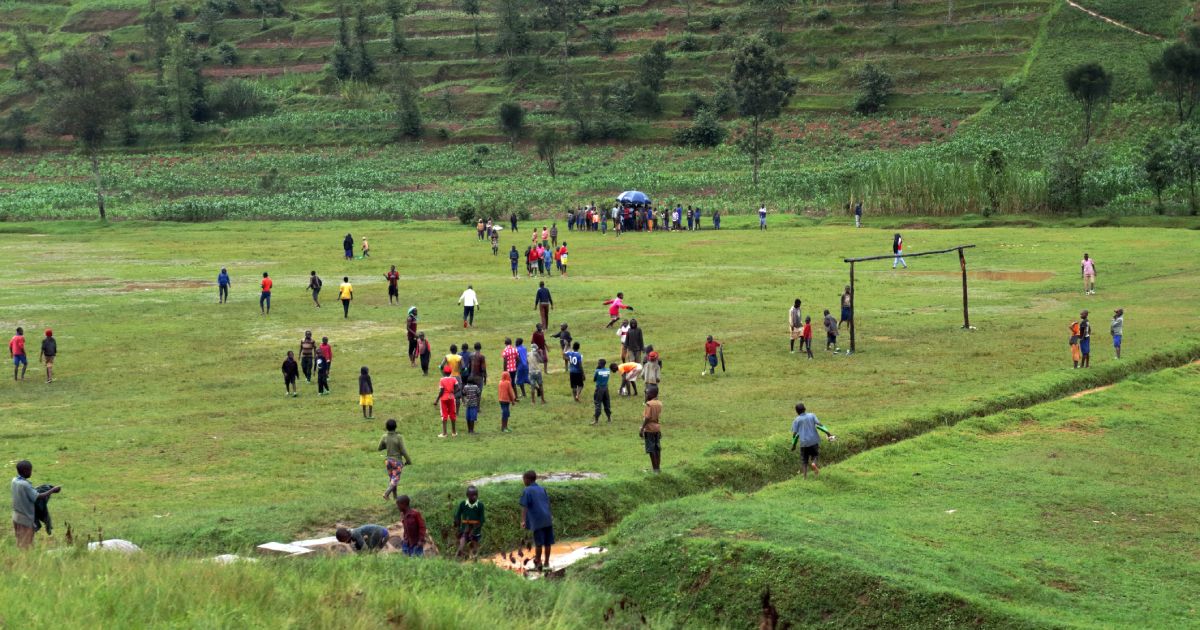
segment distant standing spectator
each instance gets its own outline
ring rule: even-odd
[[[658,399],[658,387],[654,385],[648,385],[646,391],[646,401],[643,416],[643,423],[639,431],[639,435],[644,441],[645,452],[649,455],[653,472],[661,473],[661,426],[660,421],[662,409],[662,403]]]
[[[364,419],[373,419],[373,383],[367,367],[363,366],[360,371],[359,382],[359,400],[362,410]]]
[[[231,283],[229,275],[226,269],[222,268],[219,273],[217,279],[219,294],[218,304],[222,304],[227,302],[229,289]]]
[[[499,243],[499,233],[493,230],[490,234],[490,239],[491,249],[494,257],[498,255]]]
[[[471,377],[482,386],[487,383],[488,377],[486,357],[482,352],[482,344],[479,342],[474,342],[474,352],[471,356]]]
[[[307,289],[311,291],[312,299],[316,308],[320,308],[319,295],[323,282],[321,281],[315,270],[310,272],[310,277]]]
[[[570,384],[575,402],[580,402],[580,395],[584,386],[583,360],[582,356],[579,352],[580,344],[574,341],[570,351],[565,353]]]
[[[551,246],[556,249],[558,245],[558,229],[556,223],[552,223],[550,230],[550,236]]]
[[[333,353],[327,337],[323,337],[321,345],[318,348],[318,352],[327,364],[327,371],[331,366]]]
[[[57,353],[57,344],[51,329],[45,329],[45,337],[42,342],[39,360],[45,365],[46,377],[46,383],[51,383],[53,380],[53,369],[54,363]],[[1119,356],[1119,337],[1116,342]]]
[[[318,392],[319,396],[329,394],[329,385],[328,381],[329,371],[329,362],[322,357],[318,357],[316,361]]]
[[[893,268],[894,270],[898,264],[903,265],[903,269],[907,269],[907,265],[903,258],[903,240],[900,233],[895,233],[893,241],[893,253],[894,257]]]
[[[398,306],[400,302],[398,295],[398,283],[399,275],[394,264],[392,265],[389,271],[385,275],[385,277],[388,282],[388,293],[389,305],[393,304],[393,298]]]
[[[855,228],[861,228],[862,210],[862,201],[857,201],[854,207],[854,212]]]
[[[346,260],[350,260],[353,259],[353,254],[354,240],[351,234],[348,232],[343,241],[344,255]]]
[[[36,491],[30,482],[33,471],[32,463],[27,460],[17,461],[16,468],[17,476],[11,481],[12,510],[13,524],[17,547],[22,550],[32,547],[34,539],[36,520],[35,505],[38,501],[48,499],[51,495],[61,492],[61,486],[55,486],[43,492]]]
[[[524,490],[519,502],[522,508],[522,527],[532,533],[535,549],[534,564],[536,570],[547,569],[549,565],[551,548],[555,541],[549,494],[536,483],[537,476],[535,471],[529,470],[523,474]]]
[[[14,381],[18,380],[18,371],[20,375],[20,380],[24,380],[25,374],[28,364],[25,346],[25,339],[22,327],[17,327],[15,335],[10,339],[9,346],[10,354],[14,367]]]
[[[687,221],[687,230],[691,232],[694,228],[694,212],[689,205],[687,212],[686,223]]]
[[[628,320],[622,320],[621,324],[618,329],[617,336],[618,336],[621,348],[621,361],[623,362],[627,360],[628,354],[628,349],[625,344],[625,343],[629,329],[629,325]]]
[[[543,404],[545,404],[543,374],[547,361],[547,357],[544,345],[540,346],[533,344],[528,353],[529,363],[529,372],[530,392],[529,396],[530,404],[535,404],[539,396]]]
[[[1090,367],[1090,343],[1091,327],[1088,318],[1089,314],[1089,310],[1084,310],[1080,313],[1079,332],[1079,347],[1081,355],[1080,367],[1085,368]]]
[[[298,396],[297,386],[296,384],[299,370],[293,351],[288,351],[285,359],[281,367],[285,384],[285,396],[289,396],[294,397]]]
[[[517,272],[520,255],[515,245],[512,245],[509,254],[510,265],[513,279],[517,279],[518,277]]]
[[[403,436],[397,433],[397,423],[395,419],[388,419],[385,424],[386,431],[379,444],[377,450],[386,451],[385,468],[389,478],[389,484],[383,496],[386,501],[390,495],[393,499],[397,498],[397,486],[405,466],[413,464],[405,447]]]
[[[429,366],[431,355],[431,347],[425,336],[424,331],[417,334],[417,343],[416,352],[420,361],[420,365],[423,375],[428,376]]]
[[[707,372],[715,375],[718,361],[718,353],[723,345],[715,340],[710,334],[706,339],[705,346],[705,358],[708,365],[709,366]]]
[[[648,353],[646,362],[643,366],[642,373],[642,377],[648,390],[651,386],[658,387],[661,381],[661,376],[662,364],[657,351],[653,350],[653,346],[647,346]]]
[[[316,355],[317,343],[312,337],[312,331],[305,331],[304,337],[299,344],[300,360],[301,368],[306,378],[307,382],[311,383],[312,372]]]
[[[825,308],[823,324],[827,334],[827,343],[826,350],[832,350],[835,354],[839,350],[837,346],[838,327],[837,322],[831,315],[829,310]]]
[[[267,272],[263,272],[261,284],[260,307],[261,314],[267,315],[270,313],[271,299],[271,292],[273,285],[273,280],[269,276]]]
[[[766,230],[767,226],[767,214],[768,212],[765,203],[760,205],[758,212],[760,228],[760,231]]]
[[[560,265],[560,274],[563,278],[568,276],[568,261],[569,263],[567,243],[568,242],[564,241],[558,252]]]
[[[721,213],[719,209],[718,210],[714,210],[712,220],[715,231],[720,229],[721,219]]]
[[[344,318],[348,318],[348,312],[352,298],[353,300],[353,289],[352,285],[349,281],[348,277],[343,277],[343,281],[339,288],[339,298],[343,306],[344,314]]]
[[[841,316],[839,322],[839,328],[844,323],[849,327],[851,323],[853,314],[852,311],[852,295],[850,286],[846,285],[843,293],[840,298],[841,306]]]
[[[788,320],[790,335],[790,352],[795,353],[795,341],[801,337],[803,326],[802,310],[801,307],[802,301],[798,298],[794,300],[794,306],[789,309]]]
[[[818,459],[820,438],[818,431],[824,432],[831,442],[837,438],[824,426],[820,423],[816,416],[806,411],[805,405],[801,402],[795,406],[797,415],[792,424],[793,443],[791,450],[795,451],[798,443],[801,451],[803,475],[806,479],[810,466],[815,475],[819,475]]]
[[[519,389],[521,397],[527,397],[526,386],[530,384],[529,371],[529,354],[528,350],[524,345],[524,340],[518,337],[515,342],[515,346],[517,353],[517,365],[516,376],[514,382],[514,387]]]
[[[473,320],[475,312],[480,303],[476,293],[470,284],[460,297],[458,303],[463,305],[463,327],[473,326]]]
[[[808,359],[813,359],[812,348],[812,336],[811,317],[806,316],[805,318],[801,336],[801,345],[806,354]]]
[[[469,435],[475,434],[475,425],[478,419],[479,410],[481,402],[482,391],[480,386],[475,379],[463,382],[462,389],[462,401],[466,411],[466,421]]]
[[[1095,295],[1095,280],[1096,270],[1094,260],[1089,257],[1089,254],[1085,253],[1081,262],[1081,272],[1084,282],[1084,287],[1085,295]]]
[[[473,485],[469,485],[466,490],[466,498],[458,504],[454,514],[454,525],[458,532],[458,557],[464,557],[464,551],[468,557],[473,557],[477,552],[481,540],[482,528],[485,522],[485,515],[484,504],[479,500],[477,487]]]
[[[406,333],[408,344],[408,355],[410,359],[410,367],[416,367],[416,361],[419,355],[417,346],[418,332],[418,312],[417,307],[412,306],[407,310],[406,325]]]
[[[1114,311],[1110,329],[1116,358],[1121,359],[1121,352],[1123,332],[1123,309],[1119,308]],[[48,329],[47,336],[51,332]]]
[[[540,281],[538,289],[535,296],[535,309],[539,314],[542,327],[548,327],[548,319],[549,313],[554,307],[553,299],[549,290],[545,286],[544,281]]]
[[[1082,358],[1080,346],[1080,325],[1079,321],[1073,321],[1069,326],[1070,335],[1069,340],[1069,345],[1071,350],[1073,363],[1073,369],[1079,368]]]
[[[403,495],[397,499],[396,504],[402,516],[401,522],[403,530],[401,549],[404,556],[417,557],[423,556],[425,538],[427,533],[425,521],[419,511],[410,507],[411,501],[409,496]]]
[[[510,221],[511,229],[515,234],[518,229],[518,219],[517,215],[514,211],[510,217]]]
[[[362,258],[366,258],[369,257],[369,246],[368,242],[367,237],[364,236],[362,240],[362,247],[361,251],[362,253]]]

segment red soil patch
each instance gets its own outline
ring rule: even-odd
[[[667,28],[662,25],[657,25],[653,30],[640,30],[621,34],[619,39],[628,41],[632,41],[650,39],[661,39],[667,34]]]
[[[140,15],[140,10],[96,10],[94,11],[83,11],[74,15],[60,30],[67,32],[84,33],[107,31],[136,23]]]
[[[273,76],[296,73],[313,73],[322,71],[325,66],[325,63],[312,63],[310,64],[298,64],[287,66],[256,66],[207,68],[203,69],[203,75],[209,77],[246,77]]]
[[[160,281],[136,283],[128,283],[118,290],[122,292],[128,292],[159,289],[190,288],[197,288],[211,286],[212,282],[193,280],[175,280],[173,281]]]
[[[1080,391],[1075,393],[1070,396],[1071,399],[1076,399],[1081,398],[1088,395],[1110,389],[1112,385],[1103,386]]]

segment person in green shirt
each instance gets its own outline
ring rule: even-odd
[[[454,524],[458,531],[458,558],[467,557],[474,558],[477,553],[481,538],[485,515],[484,504],[479,500],[477,486],[471,485],[466,488],[466,499],[459,503],[454,514]]]
[[[384,499],[388,499],[390,495],[393,499],[397,498],[397,486],[404,467],[412,464],[411,460],[406,449],[403,437],[396,432],[397,424],[395,419],[388,419],[385,424],[386,432],[380,442],[377,450],[386,451],[386,468],[390,480],[389,485],[383,496]]]

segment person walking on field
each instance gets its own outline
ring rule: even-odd
[[[1084,253],[1081,263],[1081,273],[1084,283],[1084,291],[1085,295],[1095,295],[1095,280],[1096,270],[1094,260],[1089,257],[1089,254]]]
[[[498,399],[501,409],[501,432],[507,433],[512,431],[508,427],[511,411],[511,406],[519,403],[510,373],[506,371],[501,373],[498,389]]]
[[[541,324],[543,328],[548,326],[548,320],[549,312],[554,309],[554,303],[550,291],[545,286],[545,282],[540,280],[538,289],[535,296],[535,308],[539,313]]]
[[[579,342],[574,342],[571,347],[570,351],[565,352],[570,385],[575,402],[580,402],[580,395],[584,386],[583,360],[582,356],[579,352],[580,346]]]
[[[855,228],[861,228],[861,222],[863,209],[862,208],[862,201],[857,201],[854,207],[854,212]]]
[[[267,272],[263,272],[261,281],[260,310],[261,314],[269,316],[271,303],[271,293],[273,285],[273,281]]]
[[[373,383],[367,367],[363,366],[360,370],[359,383],[359,400],[362,410],[364,419],[373,419]]]
[[[844,322],[849,328],[852,318],[852,297],[851,288],[848,284],[840,298],[841,306],[841,316],[838,324],[839,328]]]
[[[768,212],[765,203],[762,203],[758,211],[760,230],[761,231],[767,230],[767,216]]]
[[[511,229],[514,234],[518,231],[518,219],[517,215],[514,211],[510,217],[510,223]]]
[[[1090,345],[1091,327],[1088,318],[1089,314],[1089,310],[1084,310],[1080,313],[1079,330],[1079,346],[1081,357],[1080,367],[1085,368],[1090,367]]]
[[[537,475],[535,471],[529,469],[523,475],[524,490],[519,502],[522,509],[522,528],[531,531],[535,548],[534,564],[535,570],[543,570],[549,567],[551,548],[555,541],[549,494],[536,483]]]
[[[1123,332],[1123,309],[1119,308],[1115,310],[1110,327],[1110,334],[1112,338],[1116,358],[1121,359],[1121,352]],[[49,336],[49,331],[46,332]],[[49,372],[49,365],[47,369]]]
[[[448,365],[443,368],[443,375],[439,382],[435,405],[440,407],[442,430],[438,437],[444,439],[447,435],[447,423],[449,422],[452,435],[456,437],[457,403],[459,380],[452,373],[451,367]]]
[[[312,337],[312,331],[305,331],[304,337],[299,344],[300,360],[301,368],[306,378],[306,382],[311,383],[312,372],[316,355],[317,343]]]
[[[347,277],[343,277],[343,281],[339,288],[339,298],[343,306],[344,314],[344,318],[348,318],[348,312],[352,298],[353,300],[353,288]]]
[[[792,424],[793,441],[791,450],[795,451],[798,444],[800,446],[802,461],[802,472],[805,480],[810,467],[815,475],[819,475],[818,461],[820,437],[818,431],[825,433],[830,441],[835,441],[836,437],[819,421],[815,415],[807,412],[804,402],[796,403],[795,408],[797,415]]]
[[[330,394],[328,381],[329,371],[329,362],[319,356],[316,361],[316,365],[318,390],[318,396],[326,395]]]
[[[529,377],[530,387],[529,400],[531,404],[536,404],[538,397],[545,405],[543,373],[547,362],[547,357],[543,340],[543,345],[533,344],[528,353],[529,367]]]
[[[399,275],[394,264],[392,265],[389,271],[385,275],[385,277],[388,282],[388,293],[389,305],[393,304],[393,299],[395,300],[395,304],[399,305],[400,301],[398,295],[398,283]]]
[[[720,230],[721,220],[721,214],[720,209],[714,210],[712,219],[713,223],[714,230]]]
[[[833,318],[828,309],[825,308],[823,324],[827,334],[827,342],[826,351],[832,350],[836,354],[839,350],[837,344],[838,328],[837,321]]]
[[[620,311],[623,309],[633,311],[634,307],[623,304],[623,292],[618,292],[615,298],[603,302],[603,304],[609,306],[608,313],[611,321],[607,324],[606,328],[610,328],[620,320]]]
[[[794,300],[793,308],[789,308],[788,321],[790,336],[790,352],[795,354],[795,348],[796,340],[801,338],[803,326],[803,321],[801,305],[802,301],[798,298]]]
[[[12,479],[11,486],[13,526],[18,550],[32,548],[37,524],[36,517],[36,504],[40,501],[47,500],[54,494],[61,492],[61,486],[54,486],[42,492],[35,490],[30,481],[33,471],[32,463],[27,460],[21,460],[16,463],[17,476]]]
[[[323,282],[318,276],[315,270],[311,272],[307,289],[311,292],[313,302],[316,308],[320,308],[319,295]]]
[[[369,246],[368,242],[367,237],[364,236],[362,240],[361,257],[364,259],[369,257]]]
[[[14,381],[24,379],[28,364],[25,346],[25,339],[22,327],[17,327],[15,335],[11,338],[9,343],[10,357],[13,363],[14,369]],[[18,372],[21,377],[18,379]]]
[[[292,351],[288,351],[281,368],[283,374],[285,385],[285,396],[289,396],[294,397],[298,396],[297,385],[296,385],[299,369]]]
[[[431,359],[431,347],[423,331],[417,334],[417,345],[416,352],[420,361],[420,365],[423,375],[428,376],[430,359]]]
[[[352,260],[353,256],[354,240],[351,234],[347,233],[343,240],[344,256],[346,260]]]
[[[325,362],[328,370],[331,366],[333,353],[327,337],[323,337],[321,345],[318,347],[318,351],[321,357]]]
[[[558,245],[558,229],[556,223],[552,223],[550,230],[550,239],[552,248],[557,249]]]
[[[463,327],[473,326],[473,321],[475,312],[480,303],[476,293],[473,289],[472,285],[468,285],[467,289],[462,293],[458,301],[463,307]]]
[[[499,242],[499,233],[493,230],[490,235],[490,239],[491,249],[494,256],[498,256]]]
[[[897,264],[902,265],[904,269],[907,269],[907,265],[903,257],[903,240],[900,233],[895,233],[893,240],[893,254],[894,256],[893,269],[896,269]]]
[[[662,409],[662,403],[658,399],[658,387],[654,385],[648,385],[646,391],[646,401],[643,416],[643,423],[639,431],[639,437],[643,438],[645,451],[649,456],[653,473],[661,473],[661,426],[660,421]]]
[[[226,303],[228,299],[229,288],[231,283],[229,275],[226,269],[222,268],[219,273],[217,279],[219,294],[218,304]]]
[[[705,374],[716,374],[716,369],[718,362],[718,353],[723,345],[715,340],[710,334],[706,339],[705,348],[705,357],[708,368]]]
[[[482,386],[486,384],[488,379],[486,356],[482,352],[482,344],[479,342],[474,342],[474,352],[471,356],[470,363],[470,370],[472,379],[476,381]]]
[[[612,420],[611,413],[611,399],[608,387],[611,371],[607,368],[607,363],[605,359],[600,359],[594,372],[593,379],[595,387],[593,399],[594,405],[594,421],[590,424],[595,425],[599,424],[599,420],[602,408],[610,424]]]
[[[515,382],[518,359],[518,351],[513,347],[511,338],[505,338],[501,358],[504,372],[509,374],[510,379]]]
[[[386,431],[379,444],[377,450],[386,451],[385,468],[389,478],[389,484],[383,496],[386,501],[390,495],[393,499],[397,498],[397,487],[404,467],[412,464],[411,460],[405,446],[404,438],[396,432],[397,424],[396,419],[388,419],[385,424]]]
[[[408,349],[407,353],[410,360],[410,367],[416,367],[416,361],[419,356],[417,350],[418,326],[418,312],[417,307],[412,306],[407,310],[406,325],[406,333],[408,344]]]
[[[46,383],[53,383],[53,369],[54,363],[57,353],[57,344],[51,329],[45,329],[45,337],[42,342],[39,356],[39,360],[45,365],[46,377]],[[1119,338],[1117,341],[1118,357],[1119,359]]]
[[[517,271],[518,267],[518,262],[520,258],[520,254],[517,249],[516,245],[512,245],[509,254],[510,265],[513,279],[518,279]]]

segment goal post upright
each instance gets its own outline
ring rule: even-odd
[[[911,258],[957,252],[960,264],[962,284],[963,323],[963,329],[970,330],[968,299],[968,282],[965,249],[974,248],[975,244],[969,244],[951,247],[946,249],[906,254],[904,258]],[[857,317],[856,302],[857,294],[855,284],[855,264],[861,262],[891,259],[895,258],[895,254],[850,258],[844,258],[843,262],[850,264],[850,299],[851,317],[849,325],[850,335],[850,353],[856,352],[856,323]]]

